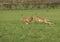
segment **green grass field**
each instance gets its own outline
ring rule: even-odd
[[[60,42],[60,9],[36,9],[34,10],[0,10],[0,42]],[[44,17],[42,18],[46,17],[52,21],[54,23],[56,23],[50,26],[46,24],[42,23],[34,23],[33,21],[29,24],[27,25],[23,23],[20,19],[21,17],[25,17],[23,16],[35,16]]]

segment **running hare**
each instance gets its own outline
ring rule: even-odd
[[[28,24],[33,20],[32,16],[30,16],[22,18],[22,21],[27,24]]]

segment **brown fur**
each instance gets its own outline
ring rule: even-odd
[[[30,17],[26,17],[22,18],[22,21],[27,24],[29,24],[32,20],[33,19],[32,16],[28,16]]]
[[[50,25],[51,24],[53,23],[49,22],[49,20],[45,18],[41,18],[37,16],[33,16],[34,21],[37,22],[42,22]]]

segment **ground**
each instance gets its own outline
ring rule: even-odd
[[[60,9],[34,9],[32,10],[0,10],[0,42],[60,42]],[[27,25],[20,20],[20,18],[25,17],[26,16],[37,16],[45,18],[43,17],[45,17],[52,21],[54,24],[49,26],[49,25],[42,23],[34,23],[34,21],[33,21],[29,24]]]

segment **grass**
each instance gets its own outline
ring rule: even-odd
[[[34,10],[0,10],[0,42],[60,42],[60,9],[36,9]],[[21,21],[20,20],[21,17],[28,16],[36,16],[34,15],[39,16],[44,18],[45,17],[46,17],[52,21],[52,22],[56,24],[50,26],[46,24],[42,23],[38,23],[30,22],[32,23],[27,25],[25,24]]]

